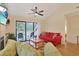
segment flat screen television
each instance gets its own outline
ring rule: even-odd
[[[0,14],[0,23],[4,25],[6,25],[7,20],[4,16]]]

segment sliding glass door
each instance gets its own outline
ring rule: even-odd
[[[39,31],[39,27],[37,23],[35,22],[31,22],[21,21],[17,21],[16,24],[16,31],[17,41],[26,41],[31,45],[35,46],[34,42],[37,40],[38,40],[38,36],[39,32],[38,29]]]

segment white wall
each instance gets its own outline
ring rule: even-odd
[[[77,43],[77,34],[79,37],[79,15],[76,15],[72,16],[67,16],[67,26],[68,24],[67,29],[68,27],[67,32],[68,30],[67,37],[67,41],[74,43],[78,44]]]
[[[62,44],[65,44],[65,16],[63,14],[59,13],[56,13],[49,18],[48,19],[46,23],[46,31],[51,32],[57,32],[61,33],[62,37]]]
[[[5,26],[1,24],[0,25],[0,35],[3,36],[5,35]]]
[[[22,21],[35,22],[39,23],[40,25],[40,32],[41,32],[45,31],[44,22],[42,19],[38,18],[36,18],[36,19],[32,17],[29,17],[25,16],[27,17],[17,16],[10,14],[9,16],[10,22],[11,23],[7,26],[8,30],[7,32],[14,33],[16,33],[16,20]]]

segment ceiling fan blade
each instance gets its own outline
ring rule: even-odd
[[[39,11],[39,13],[42,12],[44,12],[44,10],[40,10],[42,11]]]
[[[36,14],[34,13],[27,13],[30,14]]]
[[[31,9],[31,12],[32,10],[35,14],[37,11],[36,9]]]
[[[30,10],[34,12],[34,9],[30,9]]]
[[[43,15],[43,14],[38,13],[38,15],[44,16]]]

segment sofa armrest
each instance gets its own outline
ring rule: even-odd
[[[15,56],[16,54],[16,41],[12,40],[9,39],[6,46],[3,50],[0,51],[0,56]]]

